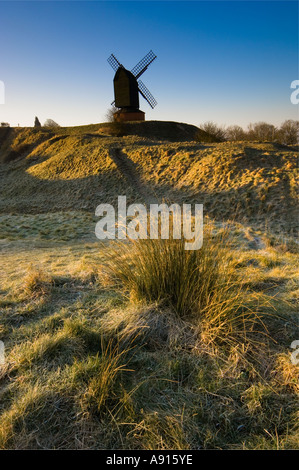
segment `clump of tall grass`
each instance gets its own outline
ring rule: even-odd
[[[97,355],[94,359],[90,359],[92,367],[92,376],[89,380],[87,388],[82,398],[81,403],[82,408],[93,411],[97,413],[101,413],[108,407],[107,403],[110,402],[110,405],[116,401],[115,384],[119,375],[123,372],[130,371],[132,370],[127,368],[128,358],[126,357],[131,349],[132,345],[126,349],[120,349],[119,344],[113,345],[110,340],[107,345],[105,345],[102,338],[102,352],[101,356]]]
[[[29,298],[36,298],[44,296],[50,293],[53,284],[51,276],[42,270],[36,267],[30,266],[28,269],[23,281],[22,290],[24,295]]]
[[[257,320],[256,316],[253,311],[244,305],[245,292],[240,279],[236,275],[235,265],[228,244],[228,237],[226,233],[216,234],[212,226],[208,226],[205,230],[202,248],[194,251],[185,251],[185,240],[140,239],[123,242],[116,242],[109,251],[109,257],[103,268],[103,276],[111,282],[118,283],[125,290],[132,301],[160,302],[168,305],[182,318],[191,320],[195,324],[203,339],[208,342],[224,339],[236,334],[246,335],[253,327]]]
[[[215,256],[207,256],[210,246],[205,243],[200,251],[185,251],[184,239],[176,240],[151,239],[145,240],[139,239],[114,243],[109,251],[109,257],[102,269],[101,276],[109,283],[113,282],[120,283],[132,300],[138,302],[144,300],[148,302],[164,301],[171,305],[179,315],[183,316],[193,310],[196,303],[201,301],[196,294],[199,293],[199,279],[210,285],[215,283],[219,274],[219,266],[215,249]]]

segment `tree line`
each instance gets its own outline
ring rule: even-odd
[[[299,121],[291,120],[287,120],[282,123],[280,127],[277,127],[271,124],[264,122],[250,123],[246,131],[240,125],[233,125],[228,127],[220,126],[213,122],[209,121],[204,123],[199,126],[200,128],[214,137],[218,140],[223,141],[268,141],[281,143],[287,145],[294,145],[299,144]]]

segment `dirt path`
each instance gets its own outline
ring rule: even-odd
[[[131,159],[119,148],[114,148],[109,151],[109,155],[110,157],[116,165],[121,174],[124,176],[128,183],[128,184],[132,186],[134,190],[138,192],[141,197],[147,204],[154,203],[158,203],[158,200],[152,189],[142,181],[138,172],[137,167]]]

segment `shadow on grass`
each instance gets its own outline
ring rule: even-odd
[[[278,190],[278,186],[261,189],[250,182],[231,189],[228,184],[225,190],[216,188],[211,192],[204,187],[201,181],[193,181],[180,186],[180,179],[183,174],[172,181],[157,183],[153,181],[146,181],[139,169],[138,165],[133,162],[116,142],[107,152],[107,156],[116,166],[107,167],[103,173],[77,178],[60,179],[59,173],[52,179],[41,179],[28,173],[29,168],[39,162],[44,162],[53,155],[46,157],[23,158],[11,163],[3,164],[0,172],[2,200],[0,211],[7,213],[36,213],[77,210],[94,212],[97,205],[104,202],[116,205],[118,195],[126,195],[128,204],[135,202],[149,203],[166,201],[180,203],[203,203],[205,213],[219,221],[232,220],[242,223],[250,223],[265,227],[269,227],[275,231],[294,231],[297,225],[296,206],[290,195],[291,187],[287,175],[283,177],[283,195]],[[272,168],[274,159],[276,168],[283,166],[283,156],[270,152],[246,146],[243,153],[233,158],[234,166],[239,172],[244,172],[244,165],[249,169]],[[65,138],[64,134],[49,138],[49,143]],[[191,144],[191,148],[197,149],[209,147]],[[176,151],[169,148],[170,156]],[[190,147],[186,144],[180,150],[186,147],[190,152]],[[94,139],[93,135],[87,137]],[[279,198],[279,204],[275,199]]]

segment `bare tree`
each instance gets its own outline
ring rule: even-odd
[[[112,105],[107,111],[105,115],[106,121],[109,122],[114,122],[114,114],[120,109]]]
[[[44,124],[44,127],[51,128],[57,128],[61,126],[53,120],[51,119],[47,119]]]
[[[277,137],[277,129],[274,125],[266,123],[267,122],[257,122],[259,123],[254,123],[249,125],[248,128],[248,133],[247,133],[249,140],[270,141],[275,141]]]
[[[279,141],[284,144],[289,145],[294,145],[299,144],[299,121],[291,120],[287,120],[285,121],[284,121],[279,130],[278,135]]]
[[[226,134],[225,127],[217,125],[217,124],[211,121],[209,121],[200,125],[199,127],[206,132],[217,139],[217,140],[224,141],[226,140]]]
[[[231,125],[233,126],[229,126],[226,130],[226,139],[230,141],[242,141],[246,140],[246,134],[242,127],[241,127],[237,125]]]

